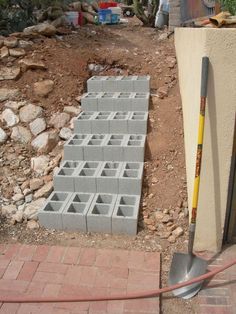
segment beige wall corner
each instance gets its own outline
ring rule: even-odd
[[[224,227],[228,190],[228,186],[233,142],[236,107],[236,36],[235,29],[211,29],[203,28],[199,29],[187,28],[179,28],[175,30],[175,43],[179,73],[180,89],[183,109],[186,163],[188,189],[189,207],[191,209],[197,140],[199,108],[200,108],[200,94],[201,60],[202,56],[208,56],[210,60],[208,87],[208,94],[206,116],[202,166],[196,236],[194,250],[202,250],[219,251],[221,247]]]

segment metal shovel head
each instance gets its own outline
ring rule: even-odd
[[[187,281],[206,273],[207,265],[207,261],[204,260],[194,255],[181,253],[174,253],[170,271],[169,276],[169,285],[173,285]],[[203,282],[202,281],[174,290],[173,293],[176,296],[185,299],[191,298],[198,293],[202,286]]]

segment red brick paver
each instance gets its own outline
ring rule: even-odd
[[[79,296],[82,297],[89,297],[120,295],[140,291],[158,289],[160,280],[160,254],[120,250],[85,248],[51,246],[32,246],[15,244],[13,245],[0,245],[0,296],[7,296],[57,297]],[[70,303],[28,304],[0,304],[0,314],[6,313],[9,314],[40,314],[42,313],[49,314],[150,314],[159,313],[159,297],[148,299],[131,300]]]
[[[236,314],[236,266],[234,266],[218,274],[214,277],[205,283],[204,287],[200,292],[198,296],[199,310],[199,314]],[[215,268],[223,265],[236,258],[236,245],[224,249],[221,254],[216,257],[212,257],[211,260],[209,255],[208,257],[210,260],[209,269],[215,269]]]

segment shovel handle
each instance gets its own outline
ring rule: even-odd
[[[193,195],[192,208],[191,225],[196,224],[197,211],[198,203],[199,190],[200,178],[201,167],[202,155],[203,137],[204,135],[205,113],[206,104],[207,88],[208,76],[209,58],[207,57],[203,57],[202,60],[201,82],[201,87],[200,108],[199,124],[198,133],[198,142],[197,149],[196,164],[195,173],[194,188]]]

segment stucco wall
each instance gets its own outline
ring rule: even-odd
[[[208,96],[206,113],[205,130],[202,166],[196,236],[194,250],[204,250],[219,251],[221,247],[225,220],[228,186],[234,131],[236,104],[236,36],[235,29],[207,29],[179,28],[175,30],[175,45],[176,49],[179,73],[180,89],[182,100],[184,124],[186,163],[188,189],[189,207],[191,209],[194,176],[198,125],[201,66],[201,57],[208,56],[210,60],[208,87]]]

